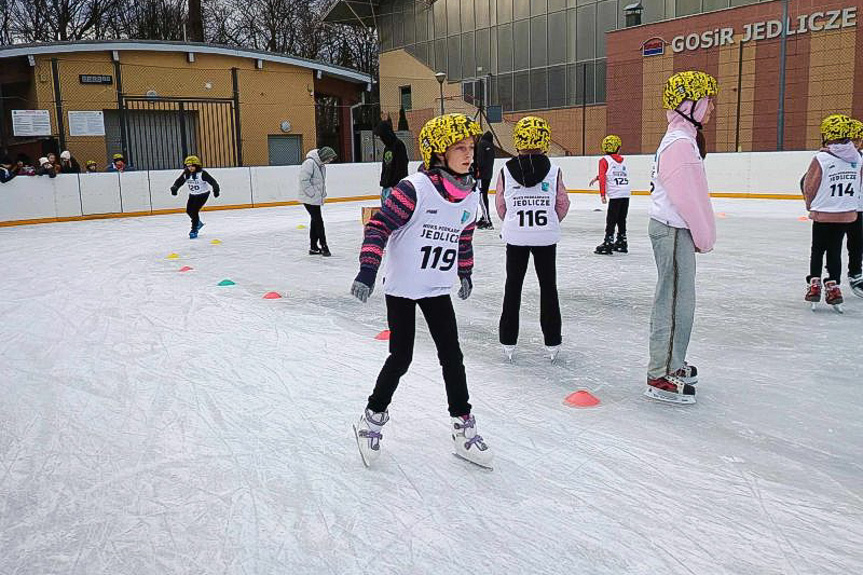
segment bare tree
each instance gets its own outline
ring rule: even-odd
[[[321,60],[375,74],[377,67],[377,37],[375,31],[356,27],[323,23],[322,16],[328,3],[324,0],[0,0],[0,44],[118,38],[203,41],[274,52]]]

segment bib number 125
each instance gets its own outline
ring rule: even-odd
[[[420,250],[423,254],[423,259],[421,265],[421,269],[437,269],[440,271],[447,271],[451,269],[455,263],[457,254],[456,250],[451,248],[445,250],[440,246],[433,247],[431,246],[423,246]]]

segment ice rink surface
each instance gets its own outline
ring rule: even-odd
[[[200,239],[188,241],[186,215],[64,223],[0,229],[0,574],[25,574],[568,574],[863,574],[863,301],[847,291],[844,317],[823,306],[814,314],[803,301],[810,232],[801,201],[716,200],[719,240],[715,252],[698,257],[698,310],[689,360],[699,366],[698,405],[680,408],[643,399],[647,330],[655,273],[647,231],[646,199],[636,198],[630,213],[630,254],[594,256],[604,223],[597,196],[575,196],[557,258],[565,345],[557,365],[543,360],[538,318],[538,287],[530,270],[523,295],[521,341],[513,365],[504,362],[496,337],[504,280],[504,249],[496,232],[477,231],[473,296],[456,306],[472,401],[480,432],[496,452],[496,469],[487,472],[452,456],[444,391],[436,354],[421,320],[413,365],[395,397],[378,468],[363,468],[351,433],[388,350],[374,335],[387,326],[380,288],[365,306],[349,296],[361,240],[360,204],[329,204],[324,210],[333,258],[307,256],[307,215],[301,207],[208,212]],[[562,399],[576,389],[588,389],[603,401],[597,409],[567,408]],[[269,291],[281,292],[283,300],[261,299]]]

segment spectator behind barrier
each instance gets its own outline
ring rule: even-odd
[[[107,169],[108,172],[119,172],[121,173],[129,171],[133,171],[134,169],[131,165],[127,165],[126,160],[122,153],[117,153],[113,155],[111,165]]]
[[[69,174],[76,174],[81,172],[80,164],[78,162],[71,154],[68,150],[62,152],[60,156],[61,160],[60,169],[60,173]]]
[[[43,157],[39,159],[39,166],[36,171],[36,176],[42,176],[46,175],[52,178],[56,178],[57,174],[55,167],[50,161],[48,157]]]
[[[97,164],[98,163],[93,160],[87,160],[86,163],[86,167],[85,169],[86,173],[98,173],[98,169]]]
[[[17,156],[18,176],[32,176],[36,175],[36,171],[28,155],[22,153]]]
[[[9,156],[4,156],[0,162],[0,183],[5,183],[11,180],[18,175],[18,167]]]

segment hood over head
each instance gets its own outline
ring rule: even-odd
[[[527,187],[533,187],[542,181],[548,174],[551,168],[551,163],[548,157],[544,154],[533,154],[529,155],[519,155],[507,161],[506,165],[515,180],[520,184]]]
[[[373,132],[383,141],[385,145],[389,146],[393,144],[397,138],[390,123],[386,121],[381,121]]]

